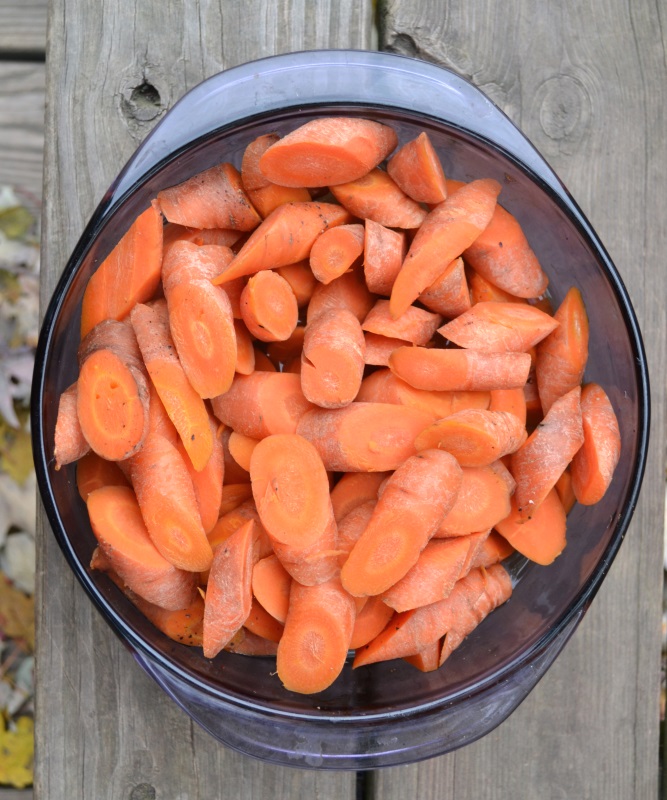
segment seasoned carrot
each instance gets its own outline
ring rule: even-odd
[[[301,388],[306,399],[317,406],[325,408],[339,408],[349,405],[357,395],[363,376],[365,361],[365,340],[359,321],[351,311],[344,309],[330,309],[319,314],[309,322],[306,328],[301,357]]]
[[[251,231],[259,225],[261,218],[250,202],[243,188],[239,171],[231,163],[221,163],[199,173],[177,185],[158,192],[157,201],[167,221],[194,228],[223,228],[244,231]]]
[[[216,228],[201,229],[197,228],[191,228],[173,223],[168,223],[164,226],[163,237],[163,250],[165,255],[174,243],[182,241],[188,241],[200,246],[207,245],[214,245],[232,247],[242,237],[243,233],[237,230]]]
[[[255,598],[253,598],[250,611],[244,622],[244,628],[256,635],[273,642],[278,642],[282,636],[284,628],[282,624],[268,613],[259,603]]]
[[[384,603],[381,596],[374,596],[367,599],[360,611],[357,612],[349,648],[353,651],[364,646],[377,636],[385,627],[393,615],[393,609]]]
[[[557,320],[532,306],[525,304],[494,302],[478,302],[467,311],[438,329],[439,333],[450,341],[462,347],[473,349],[483,352],[527,352],[557,328],[559,324]]]
[[[176,446],[180,453],[191,477],[203,528],[207,534],[211,531],[218,519],[220,511],[224,473],[224,450],[222,440],[222,427],[210,415],[209,420],[212,431],[213,444],[211,456],[202,470],[195,469],[180,439],[176,440]]]
[[[364,355],[365,365],[388,367],[390,354],[397,348],[409,344],[407,341],[395,338],[392,338],[368,332],[364,332],[364,337],[365,342]]]
[[[261,172],[272,182],[286,186],[324,187],[356,180],[381,163],[396,148],[397,136],[393,129],[377,122],[359,118],[333,117],[311,120],[285,136],[273,145],[261,156],[259,164]]]
[[[256,361],[256,353],[253,339],[242,319],[234,319],[234,327],[236,342],[236,351],[235,372],[244,375],[249,375],[257,368]]]
[[[272,270],[264,270],[250,277],[241,295],[241,311],[243,320],[251,335],[263,342],[281,341],[290,337],[296,327],[298,319],[298,307],[296,298],[287,280]]]
[[[177,568],[162,556],[149,536],[133,490],[126,486],[105,486],[88,493],[87,506],[92,529],[104,555],[113,569],[131,590],[150,602],[170,610],[179,610],[187,607],[196,599],[196,574]]]
[[[454,413],[432,424],[416,437],[415,444],[417,450],[436,448],[446,450],[454,455],[462,466],[473,467],[485,466],[517,450],[527,438],[525,427],[519,418],[508,412],[473,409],[466,409]]]
[[[295,434],[277,434],[261,440],[252,452],[250,472],[254,498],[261,522],[270,536],[276,554],[290,575],[305,586],[329,580],[337,572],[336,527],[329,491],[329,480],[320,456],[314,446],[304,438]]]
[[[588,318],[581,293],[576,287],[571,287],[553,317],[561,324],[538,346],[535,370],[538,390],[542,408],[545,414],[556,399],[582,383],[588,356],[589,328]]]
[[[367,287],[372,292],[380,295],[389,296],[396,277],[401,267],[407,251],[407,237],[405,231],[399,231],[386,227],[368,218],[365,222],[364,257],[364,263],[363,268]]]
[[[267,657],[275,657],[277,653],[277,643],[264,638],[255,634],[244,627],[242,627],[224,649],[235,654],[256,657],[264,656]]]
[[[305,325],[297,325],[288,339],[269,343],[266,348],[267,355],[277,370],[283,367],[290,363],[296,358],[300,358],[303,347],[306,330]]]
[[[541,565],[550,565],[566,546],[566,513],[555,488],[550,490],[530,518],[525,519],[518,508],[516,498],[512,497],[512,509],[507,517],[495,525],[496,531],[505,538],[512,547],[527,558]]]
[[[91,277],[84,292],[81,314],[81,339],[98,324],[105,319],[124,319],[130,312],[135,303],[148,301],[154,294],[159,284],[162,260],[163,236],[163,218],[154,202],[147,210],[140,214],[112,251],[106,258]]]
[[[226,646],[241,627],[250,613],[252,601],[252,574],[254,562],[254,539],[256,535],[254,520],[249,520],[229,537],[224,544],[216,549],[211,566],[206,591],[203,627],[203,653],[206,658],[213,658]]]
[[[510,469],[517,483],[514,496],[521,519],[530,519],[547,495],[555,485],[560,476],[584,442],[581,406],[580,402],[581,388],[577,387],[555,401],[542,421],[525,442],[512,456]]]
[[[416,388],[431,391],[488,391],[496,389],[521,387],[526,383],[531,363],[530,355],[526,353],[487,353],[465,349],[442,349],[419,347],[401,347],[392,352],[389,359],[389,367],[397,376]]]
[[[454,503],[462,480],[461,469],[453,456],[443,451],[428,450],[408,458],[388,479],[366,529],[354,546],[341,570],[341,581],[348,592],[355,596],[377,595],[385,591],[407,573]]]
[[[389,473],[377,472],[372,473],[350,472],[342,475],[331,491],[330,495],[335,518],[339,522],[356,507],[365,503],[370,500],[376,501],[379,486]]]
[[[348,210],[353,217],[366,220],[370,219],[386,227],[405,229],[417,229],[425,219],[427,213],[422,206],[407,196],[384,170],[377,168],[352,181],[331,186],[331,192],[341,205]]]
[[[292,579],[275,554],[271,554],[257,561],[253,567],[252,586],[254,596],[266,611],[283,625],[286,619],[289,603],[289,596]]]
[[[210,458],[213,447],[213,438],[207,409],[204,401],[191,385],[178,358],[170,331],[166,301],[155,301],[150,304],[137,304],[132,311],[131,320],[146,367],[157,392],[169,416],[176,428],[195,469],[202,470]]]
[[[439,315],[413,305],[409,307],[398,319],[394,319],[390,313],[388,299],[378,299],[363,321],[361,328],[365,331],[402,340],[407,343],[419,345],[425,345],[430,341],[443,319]]]
[[[316,239],[310,252],[309,263],[313,274],[318,281],[325,284],[329,283],[359,263],[364,250],[364,226],[359,223],[351,223],[326,230]]]
[[[308,304],[318,283],[317,280],[313,274],[308,260],[304,260],[296,263],[287,265],[276,269],[276,272],[288,282],[297,300],[298,307],[302,308]]]
[[[471,303],[474,304],[481,302],[512,302],[522,304],[527,302],[525,299],[517,297],[495,286],[485,278],[470,268],[466,268],[466,276],[469,288]]]
[[[555,488],[558,494],[566,514],[568,514],[577,501],[573,488],[572,481],[572,474],[570,468],[567,468],[562,474],[556,483]]]
[[[220,517],[233,510],[247,500],[252,499],[252,490],[251,485],[248,481],[247,483],[224,483],[222,488],[219,515]]]
[[[450,319],[458,316],[468,310],[471,306],[471,295],[466,276],[463,260],[459,256],[449,264],[434,282],[419,295],[419,301],[428,309]]]
[[[396,469],[410,456],[415,454],[414,439],[433,419],[431,414],[416,408],[385,403],[354,402],[343,408],[337,409],[313,409],[304,414],[297,425],[297,432],[315,445],[327,469],[339,472],[381,472]]]
[[[62,392],[59,399],[54,440],[54,456],[57,471],[63,466],[78,460],[85,456],[90,450],[90,446],[82,431],[77,412],[77,386],[76,381]]]
[[[104,486],[129,486],[130,484],[127,478],[116,462],[106,460],[91,451],[79,458],[76,465],[76,473],[77,489],[82,500],[86,502],[88,496],[91,492]]]
[[[199,245],[187,240],[176,240],[164,256],[162,263],[161,275],[163,288],[166,296],[171,285],[175,285],[183,281],[198,280],[205,280],[209,281],[225,268],[233,258],[234,254],[230,247],[217,245]]]
[[[333,308],[345,308],[353,312],[361,323],[374,303],[374,298],[366,286],[363,273],[359,270],[351,270],[328,284],[317,284],[307,308],[306,322],[309,322],[322,311]]]
[[[526,298],[537,298],[545,292],[548,284],[548,279],[528,242],[520,224],[514,216],[501,206],[497,205],[488,226],[463,252],[464,259],[475,271],[494,285],[517,297]]]
[[[289,265],[308,258],[312,245],[319,235],[329,228],[350,222],[351,218],[348,212],[339,205],[328,203],[306,202],[304,203],[287,203],[279,206],[255,229],[231,262],[220,275],[213,279],[214,284],[224,284],[242,276],[251,275],[266,269],[273,269]]]
[[[338,527],[337,547],[339,551],[339,563],[342,567],[354,546],[366,528],[369,522],[377,503],[377,497],[375,497],[355,506],[344,516],[337,521]]]
[[[465,611],[478,608],[483,595],[488,595],[492,606],[498,606],[507,600],[511,593],[511,583],[508,573],[501,565],[494,565],[487,570],[475,569],[459,581],[447,598],[417,609],[396,614],[382,632],[370,643],[356,652],[353,668],[373,663],[413,655],[442,638],[448,631],[456,629],[458,620]],[[479,613],[478,622],[484,617]]]
[[[621,437],[617,418],[610,400],[602,387],[594,383],[590,383],[584,386],[581,396],[581,408],[584,438],[583,446],[574,456],[571,467],[572,479],[572,488],[577,501],[583,505],[591,505],[600,501],[605,494],[610,484],[621,454]]]
[[[314,406],[303,396],[300,376],[288,373],[256,371],[248,376],[237,375],[229,391],[212,400],[213,411],[218,419],[233,430],[255,439],[261,439],[272,434],[281,433],[294,433],[301,417]]]
[[[392,316],[398,317],[436,280],[446,267],[466,249],[488,225],[496,205],[496,198],[500,191],[500,184],[491,179],[480,179],[465,185],[430,212],[415,235],[393,287],[390,300]]]
[[[254,449],[259,440],[247,436],[237,431],[232,431],[229,437],[228,444],[230,454],[242,469],[249,471],[250,460]]]
[[[167,610],[145,600],[135,593],[126,589],[125,594],[144,616],[159,630],[169,638],[181,644],[193,647],[201,647],[203,642],[203,630],[204,600],[198,593],[191,605],[183,609],[175,610]]]
[[[489,411],[500,411],[514,414],[521,422],[524,427],[526,426],[527,415],[526,400],[526,396],[523,388],[517,388],[513,389],[502,389],[494,390],[490,391]]]
[[[417,202],[431,204],[439,204],[447,198],[447,188],[445,176],[441,163],[426,132],[421,132],[416,138],[407,142],[389,159],[387,166],[387,172],[405,193]]]
[[[510,489],[503,477],[491,465],[480,467],[462,467],[462,482],[456,499],[452,507],[439,525],[436,536],[459,536],[488,530],[510,513]]]
[[[330,686],[342,671],[350,645],[356,614],[355,602],[341,586],[337,578],[318,585],[306,587],[293,582],[288,613],[282,638],[278,644],[277,659],[277,673],[285,688],[294,692],[311,694],[322,691]]]
[[[230,537],[237,530],[250,520],[255,522],[255,535],[254,542],[255,554],[258,559],[264,558],[272,552],[269,538],[260,520],[254,501],[252,497],[242,502],[233,509],[220,516],[214,527],[207,535],[209,543],[214,551]]]
[[[247,146],[244,152],[241,165],[241,179],[245,190],[251,202],[260,215],[264,218],[279,205],[288,202],[306,202],[311,200],[311,196],[307,189],[302,187],[289,187],[279,186],[269,181],[259,168],[259,161],[264,152],[273,144],[279,140],[278,135],[269,133],[258,137]]]

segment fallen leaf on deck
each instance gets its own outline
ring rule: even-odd
[[[20,716],[11,727],[7,727],[3,721],[0,727],[0,783],[22,789],[31,785],[33,781],[34,735],[34,727],[33,720],[26,716]]]
[[[34,599],[28,596],[13,586],[6,577],[0,575],[0,630],[4,636],[23,640],[29,650],[33,651],[35,642]]]

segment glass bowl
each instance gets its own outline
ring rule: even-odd
[[[273,57],[225,71],[194,88],[165,116],[116,179],[90,221],[65,268],[46,313],[37,353],[33,390],[32,423],[35,462],[40,491],[53,532],[75,574],[102,615],[146,671],[189,715],[225,745],[277,764],[326,769],[366,769],[407,763],[448,752],[481,737],[503,721],[526,696],[557,656],[589,606],[619,548],[636,504],[645,463],[649,416],[647,367],[639,328],[622,280],[593,229],[550,167],[508,118],[472,85],[448,70],[419,60],[374,52],[314,51]],[[426,129],[440,156],[448,177],[464,180],[488,176],[502,182],[501,203],[519,219],[547,274],[555,307],[572,284],[579,287],[588,306],[591,332],[589,365],[584,380],[603,384],[618,414],[622,438],[622,455],[611,487],[601,502],[591,507],[574,506],[568,520],[568,546],[550,567],[539,567],[517,557],[508,562],[515,585],[512,599],[488,617],[438,671],[425,674],[399,660],[352,671],[349,663],[331,689],[306,697],[286,691],[275,674],[275,659],[222,653],[213,660],[160,634],[130,603],[105,575],[88,568],[95,541],[75,482],[75,465],[54,470],[53,441],[59,394],[75,379],[82,293],[92,272],[158,191],[223,160],[239,163],[246,144],[261,133],[286,132],[309,119],[330,114],[368,117],[394,126],[402,143]]]

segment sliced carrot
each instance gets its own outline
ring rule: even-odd
[[[243,627],[237,633],[224,649],[227,651],[235,654],[256,657],[274,657],[277,653],[277,643],[256,635],[251,631]]]
[[[364,646],[378,635],[385,627],[393,615],[393,610],[384,603],[381,596],[374,596],[367,599],[361,610],[357,612],[349,648],[355,650]]]
[[[589,323],[581,292],[575,287],[571,287],[553,317],[561,324],[538,346],[535,372],[542,410],[546,413],[556,399],[582,383],[588,357]]]
[[[322,311],[333,308],[345,308],[353,312],[361,323],[374,303],[374,298],[366,286],[363,273],[359,270],[351,270],[328,284],[319,284],[315,289],[307,309],[306,321],[309,322]]]
[[[254,597],[270,615],[283,625],[286,619],[289,603],[289,595],[292,582],[292,578],[282,565],[280,561],[274,553],[257,561],[253,568],[252,585]]]
[[[470,292],[470,297],[472,304],[483,302],[503,302],[526,303],[525,299],[517,297],[495,286],[485,278],[469,267],[466,271],[466,275]]]
[[[268,536],[261,522],[253,499],[251,497],[242,502],[233,509],[220,516],[214,527],[207,535],[209,543],[214,551],[222,544],[237,530],[250,520],[254,520],[256,536],[254,542],[257,559],[264,558],[272,552]]]
[[[492,466],[462,467],[462,483],[456,499],[451,509],[439,525],[436,536],[457,536],[488,530],[510,513],[510,490],[502,476]]]
[[[246,148],[243,155],[241,167],[241,177],[244,188],[251,202],[260,215],[264,218],[279,205],[288,202],[306,202],[311,200],[311,196],[307,189],[302,187],[289,187],[279,186],[269,181],[260,170],[259,161],[264,152],[279,139],[278,134],[265,134],[252,141]]]
[[[518,507],[516,498],[512,497],[512,510],[507,517],[495,525],[496,531],[506,539],[512,547],[527,558],[541,565],[550,565],[566,546],[566,514],[556,489],[551,489],[529,519],[524,518]]]
[[[484,352],[527,352],[557,328],[559,324],[557,320],[534,307],[527,304],[492,302],[478,302],[467,311],[438,329],[439,333],[450,341],[460,346]]]
[[[364,220],[370,219],[386,227],[405,229],[418,229],[428,213],[420,205],[405,194],[385,171],[375,168],[357,179],[330,187],[335,199],[355,217]]]
[[[130,486],[129,481],[116,462],[112,462],[102,458],[92,451],[79,458],[76,467],[76,475],[77,487],[80,497],[86,502],[88,496],[91,492],[104,486]]]
[[[269,343],[266,348],[267,355],[277,369],[290,363],[296,358],[300,358],[303,347],[306,329],[305,325],[297,325],[291,335],[286,340]]]
[[[434,423],[419,434],[415,441],[415,445],[418,450],[437,448],[446,450],[454,455],[462,466],[473,467],[485,466],[517,450],[527,438],[525,427],[519,418],[508,412],[473,409],[466,409],[454,413]]]
[[[229,298],[234,319],[238,321],[242,319],[240,299],[248,279],[247,275],[228,281],[222,287]]]
[[[404,576],[417,560],[421,552],[455,502],[462,478],[461,469],[453,456],[443,451],[428,450],[408,458],[389,478],[379,499],[367,528],[354,546],[341,570],[341,581],[348,592],[355,596],[377,595],[385,591]]]
[[[239,374],[246,375],[251,374],[256,368],[256,353],[253,339],[242,319],[234,319],[234,327],[236,342],[236,351],[235,372]]]
[[[206,591],[203,627],[203,653],[206,658],[213,658],[224,648],[243,625],[251,610],[252,598],[252,573],[255,553],[254,549],[255,525],[254,520],[249,520],[229,537],[224,544],[216,549],[211,566]]]
[[[365,219],[364,262],[363,268],[366,284],[370,292],[389,297],[394,282],[407,252],[407,239],[405,231],[399,231],[386,227],[371,219]]]
[[[194,647],[201,647],[203,642],[203,629],[204,601],[198,593],[191,605],[183,609],[175,610],[168,610],[149,602],[130,590],[126,590],[125,594],[138,609],[155,627],[172,640],[184,645]]]
[[[62,466],[78,460],[85,456],[90,450],[90,446],[82,431],[77,412],[77,386],[76,381],[62,392],[59,399],[54,438],[54,451],[55,467],[58,471]]]
[[[555,488],[558,494],[566,514],[568,514],[577,501],[573,488],[572,481],[572,474],[570,468],[567,468],[562,474],[556,483]]]
[[[274,269],[292,264],[308,258],[312,246],[317,237],[330,227],[351,222],[350,214],[340,206],[329,203],[305,202],[307,203],[287,203],[279,206],[256,228],[224,271],[212,280],[216,284],[224,284],[239,277],[253,274],[266,269]]]
[[[301,357],[301,385],[304,396],[312,403],[322,408],[339,408],[349,405],[357,395],[363,376],[365,361],[365,340],[359,321],[351,311],[344,309],[330,309],[319,314],[309,322],[306,328]]]
[[[402,340],[407,343],[419,345],[425,345],[430,341],[443,319],[439,315],[413,305],[408,308],[398,319],[394,319],[390,313],[388,300],[378,299],[363,321],[361,328],[365,331]]]
[[[466,276],[463,260],[459,257],[453,260],[435,280],[435,281],[420,294],[418,299],[426,308],[447,318],[456,317],[468,310],[471,306],[471,295]]]
[[[309,261],[312,272],[316,279],[324,284],[329,283],[360,262],[364,249],[364,226],[359,223],[351,223],[326,230],[316,239],[310,252]]]
[[[365,503],[370,500],[376,501],[379,487],[382,482],[390,474],[381,472],[369,473],[360,473],[350,472],[342,475],[331,491],[330,495],[335,518],[339,522],[356,507]]]
[[[583,505],[591,505],[600,501],[605,494],[610,484],[621,453],[621,437],[617,418],[610,400],[602,387],[594,383],[590,383],[583,387],[581,398],[581,408],[584,438],[583,445],[575,455],[571,464],[572,480],[572,488],[577,501]]]
[[[132,311],[131,320],[146,367],[157,392],[169,416],[176,428],[195,469],[202,470],[212,454],[213,438],[207,409],[204,401],[191,385],[178,358],[170,331],[166,301],[155,301],[150,304],[137,304]]]
[[[582,393],[579,386],[554,402],[542,421],[526,441],[511,457],[511,471],[517,483],[515,497],[520,516],[524,519],[530,519],[584,442],[580,398]]]
[[[302,308],[308,304],[316,287],[318,282],[311,270],[309,260],[304,260],[293,264],[288,265],[276,269],[277,273],[287,280],[297,300],[298,307]]]
[[[278,645],[277,658],[277,673],[285,688],[291,691],[310,694],[322,691],[330,686],[342,671],[349,648],[356,616],[356,609],[354,601],[341,586],[337,578],[315,586],[305,587],[294,582],[291,589],[289,609],[283,635]]]
[[[436,280],[446,267],[466,249],[488,225],[496,205],[496,198],[500,191],[500,184],[491,179],[481,179],[467,184],[437,206],[422,223],[413,240],[393,287],[390,300],[392,316],[398,317]]]
[[[193,228],[222,228],[243,231],[251,231],[259,225],[261,219],[249,200],[243,188],[239,171],[231,163],[221,163],[199,173],[177,185],[158,192],[157,201],[162,212],[168,221]]]
[[[400,339],[387,337],[377,334],[366,332],[364,336],[365,343],[364,354],[365,365],[388,367],[390,354],[397,348],[409,344],[409,342]]]
[[[510,543],[495,530],[483,539],[483,540],[470,564],[469,569],[481,567],[487,567],[500,562],[512,555],[514,549]]]
[[[149,536],[133,490],[126,486],[105,486],[88,493],[87,505],[91,526],[102,551],[111,567],[131,590],[150,602],[170,610],[179,610],[187,607],[194,601],[197,594],[195,574],[176,567],[161,555]]]
[[[416,388],[431,391],[487,391],[504,388],[515,388],[524,386],[528,377],[531,363],[530,355],[526,353],[488,353],[464,349],[443,349],[419,347],[404,347],[394,350],[389,359],[389,367],[397,376]]]
[[[296,298],[288,282],[273,270],[264,270],[250,277],[241,295],[241,311],[243,320],[251,334],[258,340],[268,342],[286,340],[293,332],[298,322],[298,308]]]
[[[244,627],[256,635],[273,642],[279,642],[284,630],[283,625],[273,617],[261,606],[257,600],[253,598],[250,611],[244,622]]]
[[[224,479],[225,483],[237,484],[250,483],[249,473],[240,467],[234,459],[229,451],[229,440],[232,430],[223,424],[221,426],[222,430],[220,435],[223,449],[224,469]]]
[[[233,510],[247,500],[252,499],[252,490],[250,482],[246,483],[224,483],[222,488],[219,515],[220,517]]]
[[[184,281],[197,280],[205,280],[209,281],[223,270],[233,259],[234,254],[230,247],[215,245],[199,245],[187,240],[176,240],[164,256],[162,263],[161,275],[163,287],[166,295],[171,286]]]
[[[492,390],[490,394],[489,411],[500,411],[514,414],[521,422],[524,427],[526,426],[527,415],[526,396],[523,388],[518,388],[514,389],[506,389]]]
[[[91,277],[84,292],[81,314],[81,339],[98,324],[105,319],[124,319],[130,312],[135,303],[148,301],[154,294],[159,284],[162,259],[163,237],[163,221],[161,213],[154,203],[134,220],[135,221]]]
[[[315,445],[327,469],[338,472],[381,472],[396,469],[410,456],[415,454],[414,440],[418,433],[432,421],[432,415],[419,409],[404,406],[382,403],[353,402],[342,409],[314,409],[301,416],[296,431]]]
[[[255,439],[261,439],[274,433],[294,433],[300,418],[314,406],[303,395],[300,376],[287,373],[256,371],[249,375],[237,375],[229,391],[212,400],[213,411],[218,419],[233,430]]]
[[[360,118],[332,117],[311,120],[285,136],[269,148],[260,159],[259,165],[262,172],[269,180],[280,185],[316,187],[331,186],[360,178],[383,161],[396,146],[398,137],[392,128],[377,122]]]
[[[257,347],[254,348],[255,354],[255,370],[265,372],[277,372],[278,370],[277,366],[272,361],[265,352]],[[286,371],[294,371],[292,370],[283,370]]]
[[[176,441],[176,446],[182,456],[191,478],[204,531],[208,534],[212,529],[219,517],[222,498],[222,489],[224,477],[224,450],[222,440],[222,431],[216,421],[210,417],[213,440],[213,446],[210,458],[203,469],[198,471],[194,467],[180,439]]]
[[[148,419],[149,429],[149,433],[157,433],[165,437],[174,445],[179,439],[179,435],[162,402],[152,381],[149,381],[149,414]]]
[[[387,172],[406,194],[419,203],[438,204],[445,200],[447,196],[447,187],[444,172],[440,161],[426,132],[421,132],[416,138],[407,142],[389,159],[387,166]]]
[[[418,652],[412,655],[403,657],[403,660],[423,672],[432,672],[439,668],[440,662],[441,640],[437,640]]]
[[[232,431],[229,437],[228,444],[230,454],[242,469],[249,471],[250,462],[253,451],[259,440],[244,435],[236,431]]]
[[[377,503],[377,497],[375,497],[355,506],[344,516],[337,521],[338,527],[337,548],[339,551],[339,563],[342,567],[354,546],[365,530],[369,522]]]
[[[181,241],[188,241],[200,246],[207,245],[214,245],[232,247],[241,237],[243,233],[237,230],[218,228],[199,229],[183,226],[173,223],[168,223],[164,226],[163,237],[163,248],[165,256],[173,243]]]

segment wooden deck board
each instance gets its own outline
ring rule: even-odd
[[[22,0],[18,2],[14,0],[3,0],[0,4],[0,56],[15,55],[22,58],[27,56],[43,58],[46,42],[46,32],[48,0]]]

